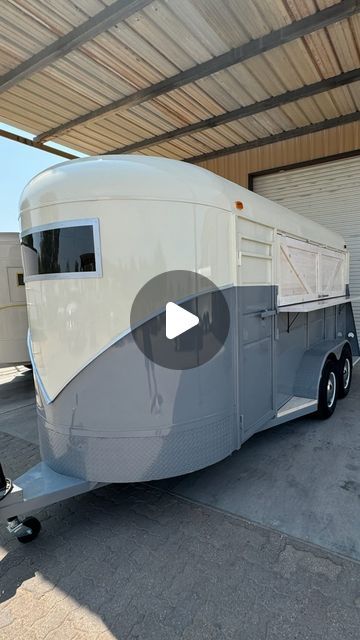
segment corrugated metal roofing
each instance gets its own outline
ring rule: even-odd
[[[0,120],[37,135],[153,85],[231,50],[336,4],[334,0],[189,0],[154,0],[104,31],[2,92],[0,96]],[[125,109],[116,110],[64,131],[50,140],[89,154],[104,153],[218,115],[360,67],[360,17],[356,9],[351,16],[222,70]],[[140,153],[178,158],[190,158],[286,131],[360,111],[360,73],[358,81],[247,117],[139,149]],[[108,7],[117,3],[113,0],[8,0],[1,3],[0,40],[0,74],[7,74]]]

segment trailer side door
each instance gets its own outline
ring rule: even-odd
[[[276,314],[275,308],[276,298],[276,289],[274,285],[274,267],[273,262],[274,240],[274,228],[237,216],[237,225],[238,337],[238,370],[239,404],[245,438],[258,430],[275,415],[275,391],[274,346]]]

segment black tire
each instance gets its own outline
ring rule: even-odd
[[[340,358],[338,364],[338,397],[343,398],[347,396],[350,390],[352,379],[352,354],[350,346],[347,343],[344,347]]]
[[[41,524],[36,518],[32,517],[28,517],[22,521],[23,525],[30,529],[31,529],[32,533],[28,534],[18,537],[18,541],[24,544],[30,542],[35,539],[38,535],[41,529]]]
[[[321,419],[327,419],[334,413],[337,401],[338,377],[338,371],[337,362],[328,359],[324,365],[319,386],[318,405],[317,415]]]

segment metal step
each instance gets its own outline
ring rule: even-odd
[[[277,411],[277,418],[282,418],[285,416],[289,416],[293,413],[304,410],[308,413],[310,408],[313,408],[314,412],[317,408],[317,400],[303,397],[293,396]]]

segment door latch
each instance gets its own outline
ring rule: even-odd
[[[260,313],[260,315],[261,319],[265,319],[269,317],[275,316],[276,314],[276,310],[265,310]]]

